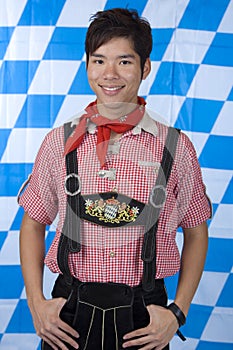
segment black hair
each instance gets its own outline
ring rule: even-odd
[[[87,65],[89,61],[89,56],[97,50],[102,45],[114,38],[119,37],[127,38],[131,40],[135,52],[140,56],[141,67],[142,73],[146,59],[150,56],[152,48],[152,37],[150,24],[146,19],[139,17],[139,16],[136,10],[131,10],[120,8],[115,8],[109,10],[99,11],[91,17],[92,22],[89,27],[86,35],[85,46]]]

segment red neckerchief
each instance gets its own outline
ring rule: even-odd
[[[138,104],[136,109],[124,117],[120,117],[119,119],[111,120],[107,118],[100,115],[97,108],[97,100],[91,103],[85,108],[86,113],[80,117],[79,123],[76,127],[74,131],[71,135],[67,140],[65,146],[64,155],[66,155],[70,152],[77,148],[82,142],[86,133],[87,121],[90,120],[97,125],[97,142],[96,151],[102,168],[104,165],[111,133],[113,131],[120,134],[130,130],[139,123],[143,116],[145,111],[145,105],[146,103],[144,99],[138,96]]]

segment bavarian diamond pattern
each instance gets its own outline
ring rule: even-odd
[[[61,124],[86,106],[94,97],[87,81],[85,67],[84,40],[90,16],[98,10],[120,7],[136,8],[140,14],[150,20],[154,41],[152,56],[152,71],[147,80],[142,83],[140,93],[146,100],[149,109],[163,116],[165,121],[183,130],[191,139],[197,151],[208,193],[213,203],[213,217],[209,224],[210,237],[208,254],[204,272],[197,292],[193,300],[186,325],[182,328],[187,340],[184,344],[176,335],[171,344],[171,350],[233,350],[233,310],[232,295],[233,275],[232,262],[233,240],[233,159],[232,155],[233,145],[233,0],[214,0],[210,1],[194,0],[92,0],[84,2],[77,0],[0,0],[0,225],[0,272],[1,276],[0,297],[0,350],[38,350],[40,341],[34,330],[27,304],[20,264],[18,236],[23,210],[18,207],[16,198],[19,188],[30,172],[41,141],[50,129]],[[45,268],[45,293],[48,298],[55,277]],[[173,300],[178,276],[174,276],[166,280],[169,296]],[[54,233],[53,225],[46,233],[46,248],[50,246]],[[182,236],[178,231],[177,242],[181,248]]]

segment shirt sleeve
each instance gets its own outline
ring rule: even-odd
[[[51,141],[51,136],[53,132],[52,130],[45,138],[41,145],[37,155],[28,186],[23,193],[19,200],[19,205],[23,207],[30,217],[39,222],[43,224],[50,225],[54,220],[56,216],[58,209],[58,205],[56,185],[54,169],[55,169],[55,156]]]
[[[181,133],[178,149],[179,159],[177,168],[178,174],[178,191],[177,198],[178,202],[179,224],[182,228],[187,228],[196,227],[211,217],[211,204],[206,192],[205,186],[203,182],[201,170],[196,153],[193,145],[189,139],[185,134]]]

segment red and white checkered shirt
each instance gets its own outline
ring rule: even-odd
[[[151,191],[155,183],[167,133],[167,126],[153,120],[147,113],[136,127],[122,135],[116,143],[110,146],[106,161],[106,169],[115,169],[117,177],[113,180],[99,175],[100,165],[96,153],[96,145],[97,133],[93,124],[89,124],[87,133],[84,140],[77,150],[78,165],[81,182],[81,191],[83,195],[116,190],[141,202],[148,203]],[[180,269],[180,257],[175,238],[178,227],[186,228],[195,227],[209,218],[211,210],[202,179],[201,173],[194,147],[185,134],[181,133],[179,139],[173,167],[167,187],[167,195],[165,205],[161,212],[156,239],[156,278],[163,278],[174,274]],[[110,228],[97,225],[83,220],[81,226],[82,247],[80,253],[69,253],[69,266],[73,275],[83,281],[109,282],[124,283],[134,286],[141,282],[143,267],[141,252],[144,230],[143,226],[127,226],[119,228]],[[20,199],[20,204],[29,215],[38,222],[49,225],[53,222],[58,214],[58,220],[55,237],[45,259],[45,263],[52,272],[60,272],[57,263],[57,251],[60,235],[64,222],[67,200],[64,188],[64,181],[66,174],[65,159],[63,155],[64,149],[64,131],[62,126],[51,131],[45,138],[38,153],[34,166],[30,182]]]

